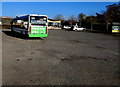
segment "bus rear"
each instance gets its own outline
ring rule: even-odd
[[[30,15],[29,17],[29,21],[28,34],[29,37],[48,37],[48,29],[47,18],[48,20],[47,16],[43,16],[37,15],[39,16],[34,15]]]

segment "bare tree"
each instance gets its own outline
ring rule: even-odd
[[[73,24],[75,24],[77,21],[75,17],[73,16],[75,15],[73,15],[69,17],[68,21]]]
[[[55,16],[54,19],[55,20],[64,20],[64,17],[60,14],[59,14]]]

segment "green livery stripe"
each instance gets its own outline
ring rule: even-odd
[[[36,27],[32,26],[31,29],[31,31],[29,35],[27,36],[32,37],[48,37],[48,34],[46,34],[46,27],[42,27],[41,26],[39,27],[38,27],[34,26]]]
[[[30,34],[27,36],[32,37],[48,37],[48,34]]]

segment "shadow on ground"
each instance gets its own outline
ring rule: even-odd
[[[35,37],[28,37],[27,35],[23,35],[18,33],[12,32],[9,30],[2,30],[2,32],[8,36],[9,36],[22,39],[29,40],[39,40],[37,39],[42,40],[43,40],[43,38]]]

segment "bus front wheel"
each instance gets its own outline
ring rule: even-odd
[[[14,31],[11,27],[11,32],[14,33]]]

